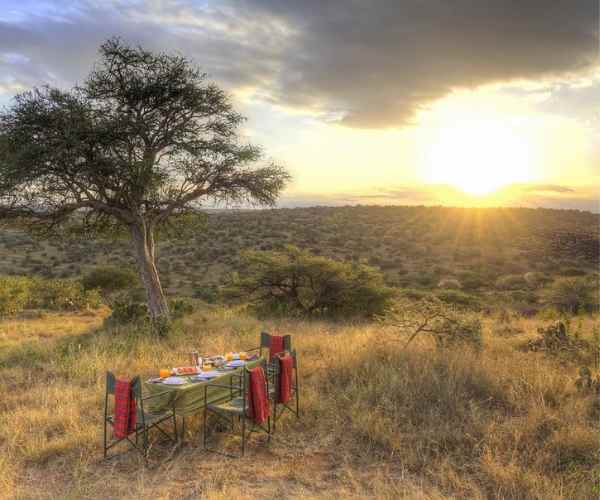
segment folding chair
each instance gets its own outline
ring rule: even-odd
[[[262,331],[260,335],[260,345],[257,347],[248,350],[248,352],[259,351],[259,356],[263,356],[263,349],[270,350],[271,344],[271,339],[272,335],[267,332]],[[291,335],[284,335],[283,338],[284,345],[283,346],[284,351],[290,352],[292,349]]]
[[[279,389],[282,382],[279,359],[280,354],[272,364],[272,368],[274,371],[274,377],[273,387],[271,391],[271,398],[273,402],[273,432],[275,432],[276,423],[286,409],[299,418],[300,416],[299,403],[300,399],[299,390],[298,365],[297,354],[295,350],[288,353],[292,358],[293,362],[293,378],[291,388],[291,396],[295,404],[294,406],[290,405],[289,402],[284,403],[279,401]],[[278,408],[281,411],[278,413]]]
[[[213,383],[206,384],[204,397],[206,402],[203,418],[203,446],[206,451],[218,451],[208,447],[208,414],[214,415],[218,421],[226,423],[230,429],[234,432],[236,419],[240,421],[241,452],[239,456],[223,453],[228,456],[239,458],[244,456],[247,438],[254,432],[262,430],[267,433],[269,441],[271,433],[271,419],[270,414],[266,420],[266,426],[262,423],[256,422],[251,413],[248,402],[251,389],[250,380],[250,370],[244,367],[242,374],[238,376],[233,375],[230,384]],[[209,400],[207,391],[211,388],[227,389],[229,392],[217,399]],[[265,372],[265,393],[267,404],[269,403],[269,378]],[[258,365],[265,371],[266,367],[264,362]]]
[[[110,443],[108,437],[108,426],[114,427],[114,415],[109,414],[109,396],[115,396],[116,377],[108,370],[106,377],[106,387],[104,411],[104,430],[103,434],[104,456],[106,460],[108,450],[122,441],[127,441],[134,448],[142,454],[145,458],[148,451],[148,431],[154,428],[158,429],[161,433],[175,443],[177,442],[177,425],[174,404],[170,410],[159,412],[161,413],[149,413],[144,410],[144,403],[154,398],[162,396],[169,393],[165,392],[159,393],[144,397],[142,395],[142,384],[139,376],[134,377],[130,382],[132,394],[131,397],[135,400],[136,416],[136,424],[134,430],[125,437],[115,438]],[[162,429],[159,425],[171,419],[173,426],[173,436]],[[139,436],[142,435],[142,446],[139,445]],[[130,439],[133,433],[135,436],[134,440]]]

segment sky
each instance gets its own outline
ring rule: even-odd
[[[264,146],[267,157],[287,167],[294,179],[280,198],[280,206],[371,204],[556,207],[600,212],[600,85],[598,0],[339,0],[86,0],[0,0],[0,106],[8,106],[15,94],[45,83],[65,89],[83,80],[98,57],[98,46],[112,35],[149,49],[176,52],[188,57],[231,94],[236,107],[248,118],[241,131],[244,139]]]

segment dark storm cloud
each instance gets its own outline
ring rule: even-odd
[[[56,15],[30,13],[17,21],[5,21],[0,27],[0,53],[18,53],[29,57],[27,64],[0,63],[2,72],[29,85],[45,78],[60,81],[79,79],[86,73],[99,42],[115,33],[153,48],[177,49],[194,58],[228,87],[256,86],[266,98],[281,104],[320,111],[351,126],[370,127],[400,126],[410,121],[417,110],[454,89],[519,78],[537,78],[580,71],[596,62],[598,4],[597,0],[452,0],[347,0],[235,0],[205,3],[176,0],[159,2],[71,2],[63,13],[58,3]]]

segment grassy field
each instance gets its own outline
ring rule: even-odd
[[[374,323],[337,324],[320,321],[259,321],[238,310],[207,307],[179,321],[171,338],[159,341],[131,328],[104,328],[102,324],[107,311],[73,314],[41,314],[0,323],[0,492],[2,498],[204,498],[353,497],[376,496],[382,498],[592,498],[600,488],[600,407],[594,392],[579,392],[575,384],[580,364],[592,364],[592,359],[574,359],[521,350],[524,343],[535,336],[540,320],[512,319],[510,332],[493,316],[484,319],[484,348],[480,353],[466,349],[440,351],[425,337],[403,349],[398,341],[403,335]],[[288,417],[268,446],[260,436],[254,438],[247,457],[240,460],[225,459],[201,450],[198,419],[191,419],[185,446],[175,450],[159,441],[154,444],[148,469],[133,451],[102,463],[101,428],[105,370],[110,369],[122,375],[155,375],[159,368],[183,364],[191,348],[213,353],[256,345],[261,327],[292,334],[301,362],[303,416],[300,422]],[[599,318],[586,316],[578,326],[580,337],[589,338]]]

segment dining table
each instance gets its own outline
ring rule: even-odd
[[[151,397],[145,410],[151,413],[159,413],[173,409],[176,415],[182,417],[182,436],[185,431],[185,418],[199,414],[207,404],[219,401],[229,396],[230,390],[226,386],[233,385],[233,378],[241,375],[244,369],[254,367],[264,362],[264,356],[255,359],[246,361],[244,365],[236,368],[222,368],[215,370],[219,373],[216,377],[206,380],[198,380],[197,375],[178,375],[184,382],[178,385],[169,385],[155,379],[150,379],[144,383],[144,392]],[[205,388],[208,384],[206,391],[206,401],[205,398]],[[213,387],[209,384],[219,384]]]

